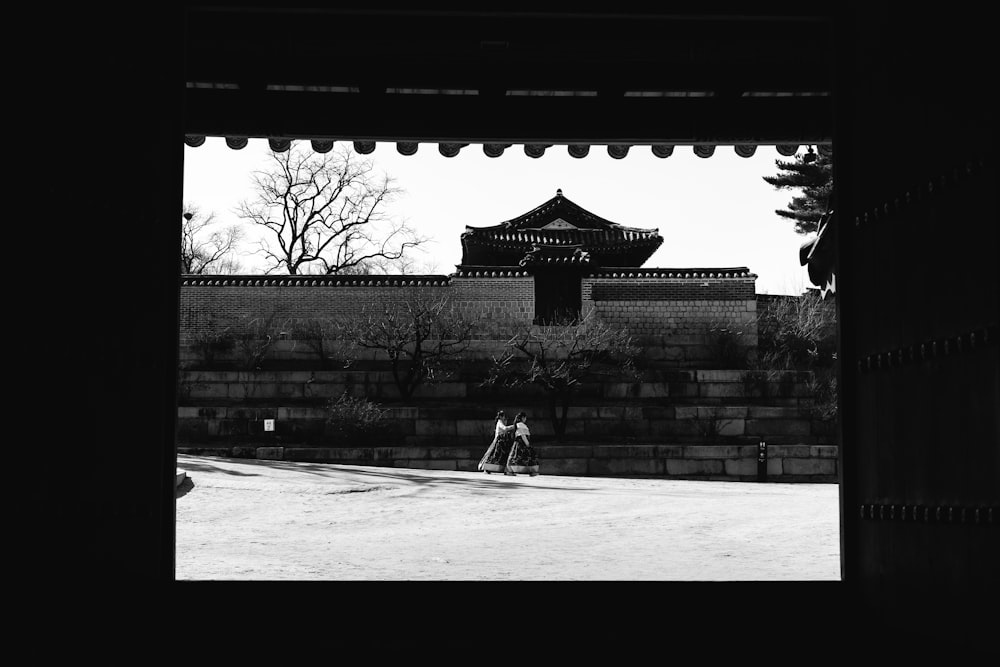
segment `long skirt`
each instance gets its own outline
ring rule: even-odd
[[[487,472],[503,472],[509,455],[513,440],[513,432],[507,432],[501,434],[495,438],[481,459],[478,465],[478,469]]]
[[[534,475],[539,473],[539,462],[536,452],[524,438],[517,436],[514,440],[507,462],[508,469],[512,472],[517,473],[526,473]]]

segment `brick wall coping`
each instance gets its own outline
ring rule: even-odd
[[[710,278],[715,279],[754,278],[759,277],[755,274],[751,273],[747,267],[717,268],[645,268],[615,267],[605,267],[587,272],[584,277],[601,278],[657,278],[680,279],[701,279]]]
[[[466,264],[458,267],[456,272],[450,275],[451,277],[472,278],[494,278],[517,277],[528,277],[532,275],[521,266],[502,266],[472,265]]]
[[[527,277],[531,274],[519,266],[465,266],[449,275],[296,275],[264,276],[258,275],[181,275],[181,285],[186,287],[215,286],[247,287],[252,286],[354,286],[396,287],[417,286],[447,286],[453,278],[494,278]],[[745,267],[723,268],[650,268],[604,267],[586,272],[583,277],[595,278],[726,279],[744,279],[759,277]]]
[[[440,275],[294,275],[271,276],[251,275],[181,275],[181,285],[189,287],[208,286],[229,286],[236,287],[259,286],[290,286],[301,287],[324,286],[373,286],[394,287],[417,286],[444,286],[450,283],[450,276]]]

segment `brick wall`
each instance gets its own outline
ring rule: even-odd
[[[525,275],[520,277],[507,277],[471,278],[453,277],[450,282],[450,296],[454,305],[468,318],[479,321],[482,333],[481,338],[507,338],[518,327],[531,324],[534,317],[534,280],[531,276]]]
[[[431,299],[448,297],[461,313],[479,324],[477,337],[487,339],[505,336],[513,326],[531,322],[534,315],[533,279],[529,276],[463,278],[439,276],[357,276],[339,278],[302,276],[275,278],[256,276],[215,276],[208,278],[189,277],[182,281],[179,310],[182,343],[195,333],[221,327],[223,323],[241,318],[267,318],[273,315],[275,324],[292,324],[297,321],[312,319],[359,316],[366,308],[379,307],[383,304],[402,303],[415,296]]]
[[[403,302],[416,294],[426,298],[448,297],[465,316],[479,323],[477,338],[485,340],[504,340],[520,325],[530,325],[534,317],[534,279],[525,272],[494,272],[479,275],[431,276],[279,276],[238,276],[184,277],[180,292],[180,323],[182,344],[192,335],[240,318],[274,318],[275,325],[290,326],[298,320],[358,316],[368,307]],[[684,273],[657,268],[649,272],[633,272],[620,275],[605,271],[581,279],[581,304],[584,315],[593,310],[605,321],[628,328],[639,344],[705,346],[710,327],[729,324],[741,328],[749,346],[756,344],[756,313],[755,276],[744,270],[727,273],[692,272]],[[664,353],[695,364],[709,352],[696,353],[689,350],[679,352],[668,350]]]
[[[755,276],[717,278],[674,278],[661,275],[648,277],[592,277],[583,279],[582,300],[584,313],[593,310],[606,322],[625,327],[643,344],[670,342],[681,347],[706,346],[711,328],[722,326],[734,327],[741,331],[747,346],[756,345],[756,313]]]
[[[788,302],[800,301],[804,299],[808,299],[820,309],[826,311],[826,316],[829,321],[836,322],[836,300],[831,298],[823,299],[818,289],[808,288],[802,295],[777,295],[763,294],[757,295],[758,311],[762,314],[768,311],[778,309]]]
[[[637,300],[658,301],[689,301],[720,300],[731,301],[756,299],[753,279],[724,279],[696,281],[658,278],[588,278],[583,289],[583,294],[596,301],[633,301]]]

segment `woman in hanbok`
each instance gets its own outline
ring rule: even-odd
[[[530,442],[530,432],[526,423],[526,415],[523,411],[515,416],[514,432],[515,436],[506,465],[505,474],[514,475],[518,473],[528,473],[532,476],[538,475],[539,465],[536,453]]]
[[[493,440],[478,464],[478,469],[490,474],[492,472],[504,472],[514,435],[515,426],[506,424],[505,412],[501,410],[496,413],[495,434]]]

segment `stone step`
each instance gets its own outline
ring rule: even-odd
[[[771,401],[766,404],[744,401],[723,402],[703,401],[628,401],[574,402],[569,408],[569,419],[610,419],[631,418],[662,419],[786,419],[807,418],[811,406],[808,402],[801,404],[795,400],[784,402]],[[271,402],[254,406],[241,402],[233,403],[215,401],[203,403],[185,403],[178,407],[178,418],[235,419],[325,419],[329,412],[328,406],[284,401],[277,405]],[[388,419],[468,419],[472,415],[493,415],[496,409],[505,409],[510,418],[521,408],[506,401],[487,402],[471,401],[458,403],[443,401],[425,401],[418,405],[380,404]],[[535,419],[548,417],[548,406],[533,402],[523,409]]]

